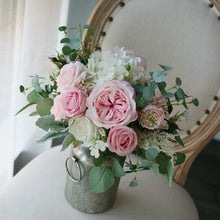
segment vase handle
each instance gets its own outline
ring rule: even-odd
[[[73,156],[72,157],[68,157],[66,160],[65,164],[66,168],[66,170],[70,179],[74,182],[79,182],[81,179],[81,171],[79,163],[77,159]],[[78,169],[79,177],[80,178],[76,179],[74,178],[69,170],[68,163],[71,159],[75,164]]]

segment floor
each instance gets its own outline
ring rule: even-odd
[[[192,197],[197,207],[199,214],[199,220],[220,220],[220,141],[212,140],[203,150],[198,156],[194,162],[189,173],[185,187]]]

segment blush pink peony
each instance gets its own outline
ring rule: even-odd
[[[72,63],[72,62],[63,66],[57,79],[58,91],[63,91],[66,89],[73,87],[80,87],[84,80],[86,76],[85,72],[83,71],[84,67],[84,65],[77,61],[78,62]]]
[[[111,152],[115,152],[117,155],[121,156],[125,156],[133,152],[138,143],[138,139],[136,134],[134,130],[133,129],[126,126],[122,126],[121,125],[111,128],[111,129],[109,133],[107,141],[109,149]]]
[[[51,109],[51,113],[55,116],[55,120],[58,121],[64,118],[66,118],[63,112],[62,113],[61,102],[61,95],[57,95],[59,96],[56,96],[54,100],[54,104]]]
[[[88,109],[86,113],[87,117],[88,117],[93,121],[96,126],[101,127],[110,128],[117,125],[126,125],[133,121],[137,119],[138,115],[136,109],[135,94],[135,90],[130,86],[128,82],[115,80],[106,80],[97,84],[90,94],[87,100],[87,105]]]
[[[141,125],[146,128],[151,130],[158,129],[167,129],[168,127],[167,123],[165,119],[165,114],[163,108],[160,107],[156,105],[152,104],[147,104],[144,109],[142,109],[139,113],[139,120]]]
[[[75,87],[67,89],[64,93],[61,94],[61,101],[62,111],[67,118],[69,119],[73,117],[81,115],[85,112],[86,108],[86,104],[87,94],[83,91]]]

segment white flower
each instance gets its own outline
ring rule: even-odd
[[[128,81],[132,85],[145,83],[147,76],[146,78],[145,68],[142,61],[140,57],[133,55],[135,54],[129,54],[124,48],[118,49],[120,48],[115,48],[112,50],[101,51],[96,51],[92,53],[88,62],[88,75],[87,80],[91,85],[96,83],[100,80],[123,80]]]
[[[82,117],[77,117],[70,126],[69,131],[75,138],[76,139],[83,142],[83,146],[87,147],[91,146],[91,143],[95,141],[97,133],[97,128],[93,123],[91,120],[84,116],[80,116]]]
[[[107,143],[100,140],[98,140],[89,148],[90,150],[90,155],[96,157],[94,158],[98,158],[100,156],[99,151],[99,150],[103,152],[105,151],[108,146],[108,145]]]

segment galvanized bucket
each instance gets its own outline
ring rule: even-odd
[[[97,193],[93,192],[90,186],[89,181],[89,174],[91,170],[94,166],[93,161],[94,157],[90,156],[90,152],[88,148],[82,147],[81,146],[77,147],[72,146],[70,157],[67,158],[66,163],[67,177],[66,181],[65,194],[67,200],[72,206],[80,211],[88,213],[99,213],[107,211],[113,204],[115,200],[119,184],[120,178],[115,177],[115,181],[113,186],[105,192],[101,193]],[[119,161],[122,166],[125,160],[125,157],[119,157]],[[104,162],[111,168],[111,160]]]

